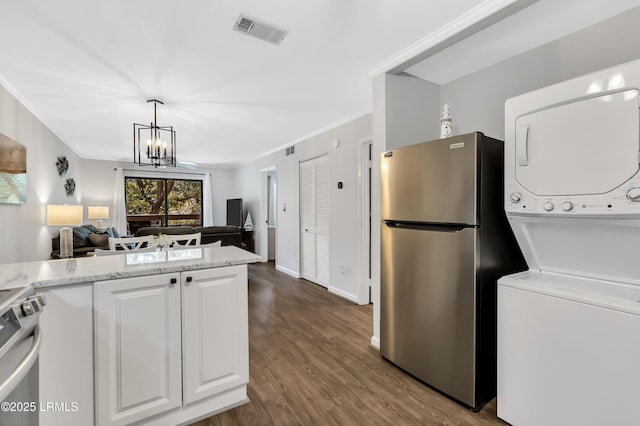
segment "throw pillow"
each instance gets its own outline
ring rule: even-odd
[[[91,245],[88,237],[92,232],[90,229],[84,226],[80,226],[78,227],[74,227],[73,230],[74,239],[73,244],[74,248],[79,248],[86,247]]]
[[[108,240],[109,236],[105,233],[98,234],[94,233],[93,234],[89,234],[88,238],[92,245],[96,247],[104,247],[108,245]]]
[[[120,238],[120,236],[118,232],[115,227],[112,227],[107,229],[107,233],[110,234],[108,235],[114,238]]]

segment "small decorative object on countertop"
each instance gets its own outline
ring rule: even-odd
[[[155,247],[161,250],[166,250],[173,246],[174,240],[166,234],[160,233],[158,235],[154,236],[153,240],[148,243],[150,247]]]
[[[446,102],[442,109],[442,113],[440,121],[441,121],[441,133],[440,138],[447,138],[452,136],[452,119],[450,113],[450,108]]]

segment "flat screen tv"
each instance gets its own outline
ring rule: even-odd
[[[235,199],[227,199],[227,225],[230,226],[242,227],[243,223],[242,198],[237,198]]]

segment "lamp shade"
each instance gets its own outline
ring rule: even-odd
[[[82,225],[83,217],[83,205],[47,205],[47,226],[77,226]]]
[[[103,206],[88,206],[87,214],[87,218],[90,219],[108,219],[109,217],[109,207]]]

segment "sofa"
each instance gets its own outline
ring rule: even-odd
[[[81,225],[83,226],[73,227],[73,257],[85,256],[92,253],[97,249],[109,249],[108,237],[120,237],[115,228],[99,229],[92,225]],[[52,247],[51,258],[60,258],[60,238],[59,235],[52,239]]]
[[[159,226],[141,227],[135,234],[136,237],[140,236],[157,235],[160,233],[168,235],[177,235],[184,234],[201,233],[201,244],[206,244],[213,243],[217,241],[221,241],[221,245],[226,246],[231,245],[246,249],[246,245],[242,241],[242,233],[240,228],[233,226],[211,226],[205,227],[175,226],[165,227]]]

